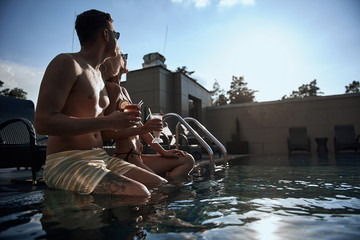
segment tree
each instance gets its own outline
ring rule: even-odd
[[[183,67],[178,67],[175,72],[178,72],[183,73],[188,76],[192,75],[195,71],[187,71],[187,67],[185,66],[181,66]]]
[[[360,91],[360,85],[359,81],[354,81],[347,86],[345,86],[346,89],[345,93],[359,93]]]
[[[309,83],[311,84],[303,84],[303,85],[299,87],[298,91],[293,91],[291,95],[288,98],[285,94],[282,98],[282,100],[289,98],[302,98],[312,96],[317,96],[320,94],[324,94],[324,93],[319,91],[320,89],[320,88],[316,86],[317,82],[317,80],[315,78],[314,80]]]
[[[230,90],[227,93],[229,97],[230,104],[241,103],[253,102],[255,99],[255,95],[254,97],[255,92],[259,92],[258,91],[250,89],[247,88],[247,84],[245,81],[243,76],[239,77],[232,76],[232,81],[230,86]]]
[[[26,99],[27,92],[20,88],[16,88],[12,89],[7,88],[0,91],[0,95],[12,97],[22,99]],[[0,80],[0,87],[3,87],[4,82]]]
[[[213,85],[213,90],[211,91],[210,92],[212,100],[212,105],[215,106],[226,105],[228,100],[226,96],[225,95],[225,90],[220,88],[220,85],[216,79]]]

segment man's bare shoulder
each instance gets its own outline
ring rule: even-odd
[[[69,53],[62,53],[58,55],[49,63],[47,70],[53,72],[53,71],[57,72],[60,71],[64,74],[64,71],[69,73],[73,72],[77,75],[81,74],[83,68],[81,63],[76,55],[77,54]]]
[[[54,64],[71,64],[78,63],[78,61],[76,55],[71,53],[62,53],[58,55],[52,60],[53,65]]]

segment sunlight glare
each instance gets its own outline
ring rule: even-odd
[[[261,220],[257,222],[256,227],[257,225],[256,230],[258,234],[257,239],[264,240],[273,240],[280,239],[280,237],[276,235],[278,228],[279,230],[279,225],[278,221],[279,219],[275,216],[271,216],[266,218],[266,217]]]

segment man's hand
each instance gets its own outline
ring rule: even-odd
[[[141,120],[139,111],[133,111],[125,112],[115,111],[108,115],[108,116],[112,121],[112,125],[114,129],[120,129],[137,126]]]

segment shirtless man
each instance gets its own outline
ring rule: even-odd
[[[121,131],[136,124],[140,121],[139,112],[133,112],[123,113],[116,111],[107,116],[103,115],[104,110],[109,104],[109,98],[99,70],[100,65],[108,58],[116,56],[115,48],[120,34],[114,31],[110,14],[91,9],[77,16],[75,27],[81,44],[81,49],[78,53],[62,54],[55,57],[48,66],[44,75],[41,85],[36,109],[35,122],[36,131],[40,134],[48,135],[47,156],[44,172],[44,179],[48,186],[52,188],[74,191],[83,194],[115,194],[141,196],[149,196],[148,187],[166,182],[166,180],[155,174],[127,162],[121,159],[109,156],[102,148],[103,142],[101,131],[106,130],[112,130]],[[135,117],[129,117],[135,113]]]

